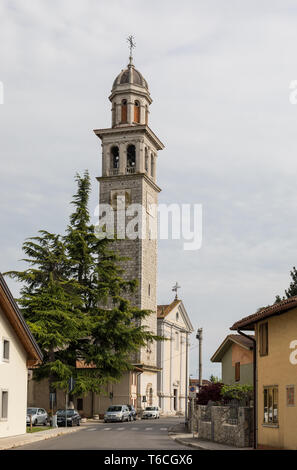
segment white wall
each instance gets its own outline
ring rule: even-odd
[[[8,420],[0,420],[0,438],[22,434],[26,433],[27,387],[27,380],[26,353],[19,340],[3,312],[0,307],[0,396],[0,417],[1,415],[1,390],[8,390]],[[10,340],[10,357],[8,362],[3,362],[3,338]]]

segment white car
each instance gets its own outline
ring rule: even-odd
[[[48,424],[49,420],[47,412],[44,409],[40,408],[31,407],[27,409],[26,425],[30,425],[32,419],[32,423],[34,426],[39,424],[46,425]]]
[[[105,423],[109,422],[120,421],[122,422],[127,421],[132,421],[128,407],[125,405],[113,405],[108,408],[104,415],[104,421]]]
[[[159,409],[157,406],[148,406],[150,407],[146,407],[142,414],[142,419],[147,419],[151,418],[158,419],[160,418]]]

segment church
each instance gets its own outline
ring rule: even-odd
[[[145,319],[145,324],[153,334],[165,337],[165,341],[151,343],[142,348],[133,359],[134,369],[124,375],[120,383],[108,385],[104,393],[99,395],[90,393],[84,397],[74,398],[74,406],[79,412],[87,417],[101,415],[111,404],[131,404],[139,411],[150,405],[159,406],[161,413],[165,415],[184,414],[187,394],[189,336],[194,330],[182,301],[178,299],[176,286],[176,297],[170,304],[157,306],[157,235],[156,237],[158,195],[161,190],[157,183],[157,166],[158,152],[164,148],[163,143],[149,127],[150,106],[152,102],[147,81],[134,66],[131,47],[128,67],[121,71],[114,81],[109,99],[111,103],[111,127],[93,130],[101,142],[102,154],[102,165],[101,176],[97,178],[100,186],[99,199],[99,207],[110,205],[117,211],[117,201],[123,200],[125,209],[134,204],[141,206],[143,210],[145,233],[138,237],[124,237],[113,242],[113,249],[126,259],[123,265],[125,271],[124,276],[127,280],[138,279],[138,288],[129,299],[135,306],[153,312]],[[34,384],[29,380],[29,406],[40,406],[50,409],[47,384]],[[54,399],[57,408],[64,407],[65,402],[64,393],[57,391]],[[77,367],[85,367],[78,362]]]

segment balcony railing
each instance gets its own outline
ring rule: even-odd
[[[135,167],[127,167],[126,170],[127,174],[131,174],[135,173]]]

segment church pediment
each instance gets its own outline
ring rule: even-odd
[[[194,331],[193,325],[192,325],[186,310],[182,301],[183,300],[175,299],[171,304],[167,305],[158,305],[158,322],[163,321],[169,322],[175,326],[179,329],[184,329],[190,332]]]

